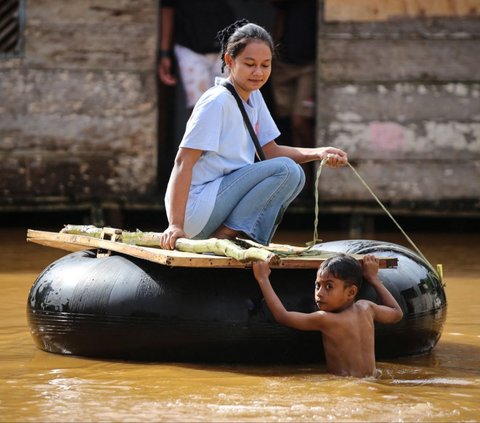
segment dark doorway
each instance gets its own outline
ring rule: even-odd
[[[188,118],[187,110],[185,106],[185,94],[180,83],[173,87],[168,87],[161,83],[158,78],[158,72],[156,72],[157,76],[158,111],[158,189],[161,195],[165,192],[166,187],[178,146],[182,138]],[[262,26],[271,31],[273,24],[275,11],[270,0],[228,0],[234,11],[236,19],[245,18]],[[271,90],[269,84],[262,89],[267,104],[272,104]]]

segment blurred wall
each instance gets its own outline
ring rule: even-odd
[[[37,207],[64,205],[72,207],[83,201],[108,201],[148,195],[155,188],[157,163],[155,62],[157,11],[156,2],[151,0],[27,0],[25,6],[24,53],[18,58],[0,57],[0,208],[18,209],[30,205]]]
[[[158,3],[154,0],[26,0],[24,51],[20,57],[0,57],[0,211],[57,207],[75,208],[80,204],[161,203],[164,184],[157,186],[158,172],[168,173],[172,164],[161,151],[170,140],[162,130],[157,131],[157,108],[161,127],[172,115],[165,112],[170,98],[157,97],[155,54],[156,48]],[[459,213],[480,213],[480,26],[478,0],[324,0],[319,17],[317,95],[317,141],[319,145],[335,145],[348,151],[352,163],[383,201],[413,213],[438,209]],[[325,169],[320,180],[321,199],[324,209],[354,211],[366,204],[378,209],[371,196],[348,168],[337,171]],[[266,0],[239,0],[234,3],[238,10],[267,10]]]
[[[476,0],[449,1],[393,0],[325,0],[324,14],[321,19],[318,43],[317,132],[319,144],[334,145],[345,149],[356,168],[381,199],[390,204],[415,211],[423,208],[480,213],[480,3]],[[321,196],[325,201],[356,204],[373,201],[371,195],[348,168],[340,171],[325,170],[320,178]]]

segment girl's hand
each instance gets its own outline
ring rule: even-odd
[[[174,225],[170,225],[160,236],[160,248],[165,249],[171,250],[175,249],[175,243],[178,238],[187,238],[187,236],[183,229],[178,227]]]
[[[347,153],[340,149],[333,147],[321,147],[319,152],[320,160],[327,158],[327,163],[326,161],[327,166],[334,168],[339,167],[345,166],[348,162],[348,158]]]

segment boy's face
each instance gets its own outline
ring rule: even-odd
[[[326,269],[319,269],[315,283],[315,301],[318,308],[322,311],[337,312],[341,311],[350,305],[354,301],[357,289],[355,285],[347,286],[343,280],[336,278],[330,273],[329,269],[325,268]]]

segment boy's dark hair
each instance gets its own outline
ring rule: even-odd
[[[359,262],[351,256],[342,253],[329,258],[322,263],[319,268],[319,271],[326,269],[336,278],[343,280],[348,286],[352,285],[356,285],[359,291],[363,281],[363,274],[361,266]]]
[[[270,48],[273,55],[274,51],[274,44],[271,35],[264,28],[245,19],[240,19],[217,33],[217,39],[221,42],[222,72],[223,72],[226,65],[224,55],[228,52],[231,57],[234,58],[243,51],[244,48],[253,40],[257,40],[265,42]]]

